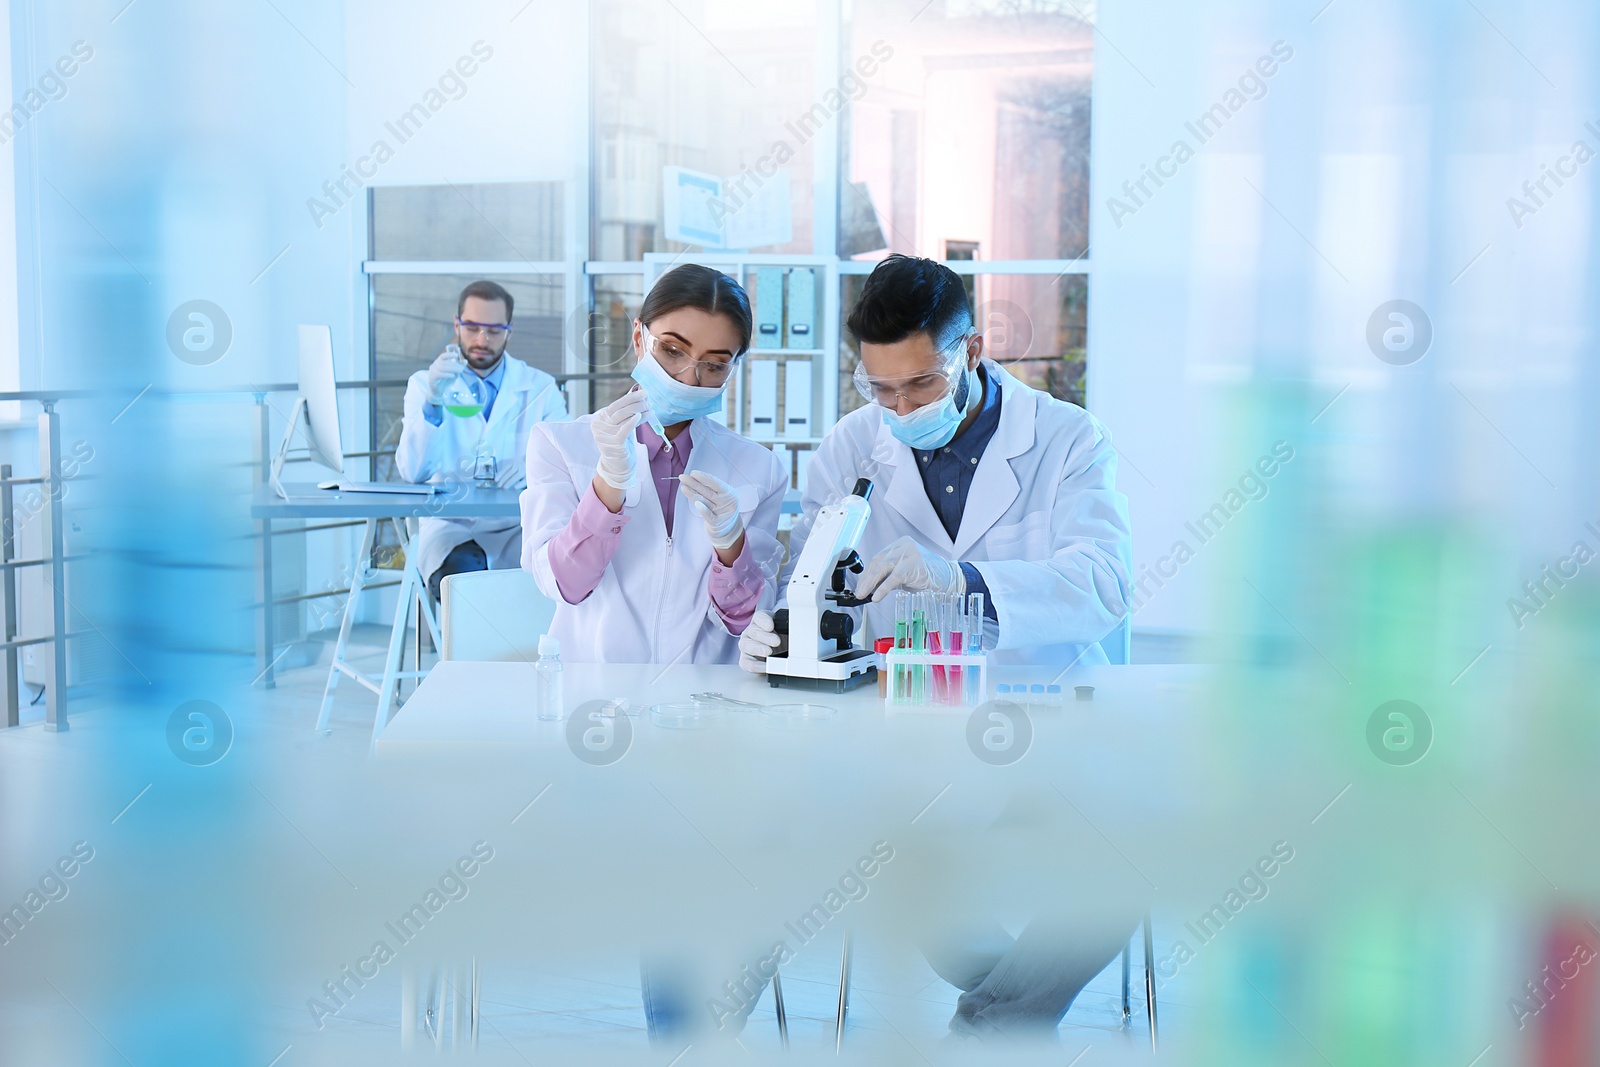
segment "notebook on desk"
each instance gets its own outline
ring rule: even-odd
[[[429,484],[389,482],[368,482],[333,480],[318,483],[318,489],[351,492],[413,495],[430,495],[441,491],[441,487]]]

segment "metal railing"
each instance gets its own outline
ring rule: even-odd
[[[65,488],[61,457],[61,422],[57,406],[61,401],[94,398],[103,394],[88,390],[22,390],[0,392],[0,400],[40,403],[41,476],[28,478],[13,477],[11,464],[0,465],[0,637],[0,660],[6,728],[20,725],[20,648],[49,644],[52,648],[44,666],[46,731],[68,730],[67,641],[93,635],[93,630],[68,631],[68,606],[65,593],[65,565],[88,557],[66,555],[62,504]],[[37,558],[16,559],[15,486],[38,485],[44,488],[41,510],[49,516],[48,553]],[[271,688],[274,649],[272,611],[277,605],[348,594],[348,588],[275,599],[271,586],[272,522],[262,519],[262,673]],[[46,567],[51,619],[48,634],[19,636],[17,571]],[[254,395],[260,414],[261,444],[260,477],[266,480],[273,450],[270,429],[271,409],[266,400],[269,393],[299,391],[297,383],[264,383],[205,390],[156,390],[191,395]],[[337,382],[338,390],[404,388],[409,379],[374,379]],[[558,383],[626,378],[628,373],[555,374]],[[374,460],[394,450],[371,448],[348,456]],[[348,524],[334,523],[282,531],[304,533]]]
[[[0,393],[0,401],[34,401],[43,405],[40,430],[44,447],[41,477],[13,478],[11,464],[0,465],[0,585],[0,608],[3,612],[3,641],[0,646],[7,728],[20,725],[19,648],[48,643],[53,647],[45,666],[45,728],[50,731],[68,730],[66,640],[84,636],[91,631],[69,633],[65,592],[65,547],[61,503],[65,488],[62,472],[60,418],[56,408],[58,401],[93,396],[87,391],[17,391]],[[16,560],[16,520],[14,487],[27,484],[44,485],[44,507],[49,517],[50,544],[47,556],[26,560]],[[47,636],[18,637],[17,570],[34,567],[48,567],[51,608],[51,630]]]

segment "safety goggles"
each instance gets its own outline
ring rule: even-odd
[[[456,326],[464,332],[470,335],[481,335],[490,340],[498,340],[506,335],[511,329],[511,324],[486,324],[463,320],[458,317],[455,321]]]
[[[914,408],[941,401],[954,390],[966,363],[968,344],[973,334],[969,331],[940,353],[940,358],[933,368],[916,374],[886,377],[877,377],[867,374],[864,365],[858,362],[852,377],[857,390],[863,398],[892,410],[897,409],[899,399],[904,397]]]
[[[692,368],[696,385],[712,388],[721,388],[729,380],[740,357],[735,356],[727,360],[696,360],[675,343],[654,336],[644,324],[639,324],[644,352],[652,357],[673,378],[682,380],[682,373]]]

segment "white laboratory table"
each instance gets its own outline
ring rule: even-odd
[[[1233,814],[1193,798],[1218,795],[1215,776],[1233,774],[1206,755],[1215,718],[1202,710],[1213,692],[1204,668],[1186,666],[1077,667],[1062,680],[1066,694],[1081,683],[1095,686],[1094,699],[1069,699],[1059,709],[1028,709],[1026,727],[1019,723],[1015,761],[985,759],[982,732],[998,725],[973,711],[886,710],[874,684],[844,696],[773,687],[733,665],[565,665],[565,705],[575,712],[587,701],[625,700],[642,712],[610,725],[618,732],[605,752],[585,751],[580,737],[598,721],[574,714],[564,721],[541,721],[534,714],[535,674],[531,663],[445,661],[437,664],[374,742],[365,780],[384,811],[405,825],[484,827],[483,833],[519,843],[514,854],[530,865],[514,877],[536,887],[540,936],[560,941],[568,932],[601,930],[614,947],[646,934],[645,915],[670,912],[699,932],[719,928],[718,907],[757,909],[738,913],[759,928],[837,878],[836,864],[852,861],[880,839],[901,854],[900,883],[910,893],[930,879],[952,893],[965,878],[1011,878],[996,894],[1034,892],[1033,886],[1075,884],[1089,877],[1101,893],[1132,898],[1151,889],[1134,864],[1162,877],[1145,857],[1160,854],[1150,835],[1228,824]],[[834,710],[827,721],[802,725],[776,721],[761,712],[725,710],[707,729],[676,729],[655,724],[644,707],[707,691],[762,705],[797,702],[824,704]],[[995,668],[991,683],[1050,682],[1049,668]],[[993,831],[1020,812],[1019,837]],[[1031,830],[1029,810],[1057,829]],[[583,939],[572,933],[564,947],[582,953]],[[1108,841],[1135,858],[1132,865]]]
[[[562,724],[537,720],[533,708],[535,672],[531,663],[445,661],[437,664],[374,742],[378,756],[454,752],[462,754],[505,746],[564,746]],[[944,724],[936,729],[962,730],[972,709],[887,709],[874,683],[840,695],[774,686],[734,665],[566,664],[564,700],[569,711],[588,701],[626,700],[638,714],[631,717],[636,740],[655,734],[698,733],[655,726],[646,709],[654,703],[685,701],[693,693],[712,692],[753,704],[813,703],[834,709],[833,719],[796,730],[820,735],[898,719]],[[1148,722],[1182,712],[1204,679],[1204,668],[1177,665],[1077,667],[1059,679],[1065,700],[1059,709],[1034,710],[1033,717],[1042,721],[1065,720],[1120,710],[1135,711]],[[991,667],[990,690],[997,684],[1055,682],[1057,671],[1046,667]],[[756,711],[725,710],[708,729],[728,731],[779,727]],[[1092,700],[1076,700],[1075,686],[1094,685]]]
[[[381,835],[384,850],[481,833],[500,850],[493,876],[506,898],[481,897],[482,927],[472,931],[503,973],[527,960],[584,959],[590,953],[628,953],[666,933],[713,953],[742,938],[764,945],[785,937],[798,953],[806,940],[784,921],[805,913],[859,857],[878,847],[895,856],[870,888],[872,904],[851,907],[808,952],[808,959],[838,957],[841,931],[851,930],[873,951],[888,951],[906,929],[935,927],[963,894],[1025,908],[1059,897],[1096,907],[1111,899],[1137,916],[1153,888],[1117,848],[1157,873],[1138,826],[1177,825],[1172,813],[1192,789],[1194,733],[1205,731],[1193,709],[1207,689],[1204,668],[1173,666],[1077,667],[1060,680],[1067,699],[1060,708],[1028,709],[1032,742],[1014,764],[987,762],[974,747],[972,709],[887,710],[874,683],[842,695],[774,687],[733,665],[565,665],[565,705],[574,712],[586,702],[626,700],[637,709],[615,759],[585,758],[575,737],[595,720],[541,721],[534,715],[535,671],[530,663],[444,661],[435,666],[374,742],[368,780],[375,807],[404,827]],[[832,708],[832,718],[797,727],[754,710],[724,710],[707,729],[657,726],[645,708],[708,691],[756,704],[815,703]],[[1051,682],[1053,669],[997,667],[990,684]],[[1093,700],[1075,700],[1075,685],[1094,685]]]

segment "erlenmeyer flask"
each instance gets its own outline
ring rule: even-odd
[[[452,415],[465,418],[477,416],[485,407],[487,400],[487,388],[482,379],[469,367],[464,367],[446,391],[443,405],[444,409]]]

